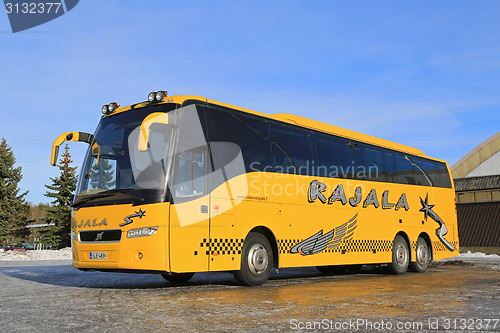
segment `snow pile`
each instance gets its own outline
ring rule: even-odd
[[[490,254],[488,255],[484,253],[480,252],[475,252],[473,253],[469,251],[465,252],[467,253],[460,253],[458,257],[459,258],[496,258],[500,257],[496,254]]]
[[[0,249],[0,261],[30,260],[63,260],[72,259],[72,255],[71,248],[65,248],[58,250],[35,250],[21,251],[13,250],[5,251],[2,249]]]

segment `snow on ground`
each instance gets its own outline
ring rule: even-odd
[[[500,256],[499,256],[496,254],[490,254],[488,255],[484,253],[480,252],[475,252],[473,253],[469,251],[465,252],[467,253],[462,253],[457,257],[454,258],[494,258],[499,258]]]
[[[63,260],[72,259],[71,248],[65,248],[60,250],[31,250],[23,252],[19,251],[8,251],[4,252],[4,250],[0,248],[0,261],[30,260]],[[458,256],[448,259],[449,260],[471,259],[475,258],[482,259],[480,258],[489,259],[496,259],[500,258],[500,256],[494,254],[488,255],[484,253],[480,252],[471,252],[469,251],[465,253],[462,253]]]
[[[58,250],[37,250],[19,251],[13,250],[5,251],[2,249],[0,249],[0,261],[5,261],[28,260],[63,260],[72,259],[71,247]]]

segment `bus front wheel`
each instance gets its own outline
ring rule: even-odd
[[[264,284],[269,278],[273,264],[273,256],[272,249],[266,237],[259,233],[252,232],[247,237],[243,245],[240,270],[233,273],[237,281],[244,285],[251,286],[258,286]]]
[[[182,283],[186,282],[191,279],[194,275],[194,273],[169,273],[171,274],[164,273],[166,274],[161,274],[164,279],[170,282],[177,283]]]
[[[410,263],[410,270],[415,272],[422,273],[426,271],[428,266],[430,263],[430,258],[431,256],[427,242],[422,237],[418,237],[416,245],[416,261]]]
[[[402,274],[406,272],[408,268],[409,264],[409,248],[407,243],[405,239],[400,235],[396,235],[396,236],[393,242],[392,255],[392,261],[387,267],[389,272],[395,274]]]

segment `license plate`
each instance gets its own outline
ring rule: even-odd
[[[93,260],[93,259],[100,260],[105,260],[106,258],[106,252],[90,252],[90,259]]]

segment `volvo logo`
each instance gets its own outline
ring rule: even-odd
[[[97,233],[97,235],[95,241],[101,241],[102,239],[102,237],[104,233],[104,230],[103,232]]]

